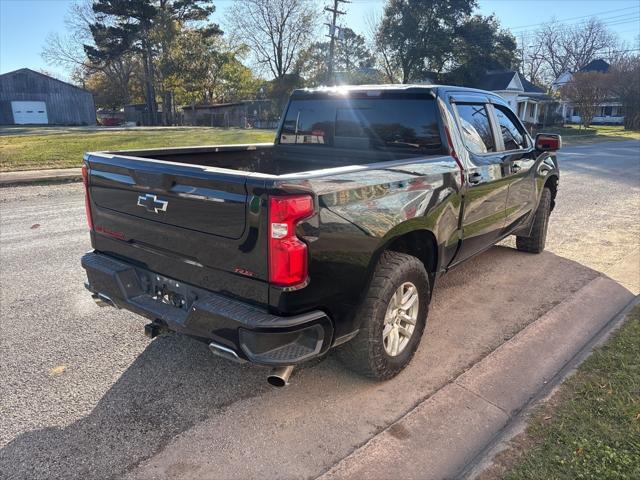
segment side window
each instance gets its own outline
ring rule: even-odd
[[[496,148],[487,110],[484,104],[455,104],[461,124],[460,126],[466,146],[472,153],[481,154],[491,152],[495,152]]]
[[[527,148],[526,139],[517,122],[513,117],[513,113],[503,106],[498,105],[494,105],[497,119],[499,124],[504,145],[506,151],[522,149]]]

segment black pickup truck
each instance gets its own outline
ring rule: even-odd
[[[86,284],[97,303],[126,309],[151,319],[144,332],[151,337],[173,330],[207,342],[214,353],[230,359],[277,367],[270,381],[275,385],[285,385],[293,366],[325,354],[333,346],[348,366],[369,377],[384,379],[394,376],[412,359],[425,327],[430,296],[438,276],[509,235],[515,235],[518,250],[535,253],[543,251],[549,216],[554,206],[560,174],[554,153],[562,143],[557,135],[539,134],[534,141],[503,99],[486,91],[443,86],[387,85],[295,90],[291,96],[273,144],[194,147],[87,153],[83,167],[87,214],[93,250],[81,259],[89,280]]]

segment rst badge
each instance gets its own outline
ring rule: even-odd
[[[144,208],[149,212],[157,213],[167,211],[168,201],[162,200],[157,198],[156,194],[147,194],[138,196],[137,205]]]

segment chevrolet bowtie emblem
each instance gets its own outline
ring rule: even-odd
[[[155,194],[145,194],[138,197],[137,205],[144,208],[149,212],[159,213],[160,211],[164,212],[167,210],[168,202],[169,201],[159,200]]]

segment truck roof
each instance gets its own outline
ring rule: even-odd
[[[302,97],[310,95],[326,94],[330,95],[335,94],[358,92],[383,91],[388,92],[435,93],[439,91],[455,90],[456,91],[464,91],[476,93],[491,94],[491,92],[472,88],[448,85],[430,84],[373,84],[369,85],[344,85],[297,89],[292,92],[291,97]]]

